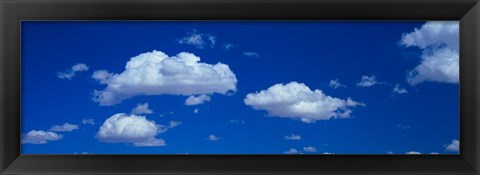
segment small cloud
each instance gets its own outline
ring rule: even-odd
[[[304,147],[303,150],[303,151],[308,152],[317,152],[317,149],[315,147],[309,146],[308,147]]]
[[[376,84],[383,84],[383,82],[379,82],[376,80],[376,76],[373,75],[369,76],[364,75],[361,77],[361,81],[357,83],[357,86],[362,87],[368,87],[372,86]]]
[[[406,154],[416,154],[414,155],[418,154],[422,154],[420,152],[414,151],[410,151],[405,153]]]
[[[60,140],[63,136],[63,135],[52,132],[40,130],[32,130],[27,133],[22,135],[21,143],[24,144],[46,144],[50,141],[55,141]]]
[[[216,42],[216,37],[212,35],[199,33],[198,32],[197,30],[193,30],[193,32],[190,32],[186,34],[188,35],[178,40],[178,43],[181,44],[191,45],[194,46],[199,49],[203,49],[206,46],[214,47],[214,46]]]
[[[85,124],[95,125],[95,123],[94,119],[84,119],[82,120],[82,124],[86,125]]]
[[[207,137],[207,140],[212,141],[216,141],[220,139],[216,136],[211,134]]]
[[[406,125],[398,124],[396,127],[400,129],[409,129],[412,127],[410,125]]]
[[[455,152],[459,152],[460,148],[459,147],[460,145],[459,140],[455,139],[456,140],[452,140],[452,142],[450,144],[446,146],[445,150],[448,151]]]
[[[234,123],[245,124],[245,121],[243,120],[230,120],[229,123]]]
[[[231,43],[225,43],[223,46],[224,50],[228,51],[229,50],[233,48],[235,46]]]
[[[284,152],[284,154],[299,154],[299,151],[298,150],[294,148],[290,148],[290,149]]]
[[[325,153],[321,153],[327,155],[334,154],[336,153],[327,152],[323,152]]]
[[[76,74],[76,72],[79,72],[88,71],[89,67],[85,64],[81,63],[78,63],[74,65],[69,69],[68,69],[64,72],[57,72],[57,77],[60,79],[66,79],[71,80]]]
[[[290,135],[284,136],[285,140],[301,140],[301,136],[300,135],[292,134]]]
[[[199,109],[197,108],[195,108],[193,112],[197,114],[198,112],[199,114]]]
[[[329,82],[329,86],[332,88],[337,89],[335,88],[347,87],[347,86],[340,83],[338,79],[334,79],[336,80],[332,80]]]
[[[192,95],[187,98],[185,102],[185,105],[189,106],[203,104],[205,102],[207,102],[211,100],[211,97],[207,95],[201,94],[203,95],[200,95],[196,96]]]
[[[142,114],[152,114],[153,112],[153,110],[149,109],[149,104],[147,103],[143,103],[145,104],[137,104],[137,105],[133,110],[132,108],[131,114],[135,115]]]
[[[396,86],[394,88],[392,92],[396,94],[404,94],[409,92],[404,88],[401,88],[398,83],[397,85],[396,83]]]
[[[391,151],[388,151],[387,154],[395,154]]]
[[[62,125],[55,125],[50,128],[51,131],[62,132],[69,132],[80,128],[77,126],[79,125],[71,124],[67,122]]]
[[[434,154],[435,155],[440,153],[437,152],[432,152],[428,154]]]
[[[242,53],[244,54],[242,55],[249,57],[260,57],[260,55],[259,54],[255,52],[250,52],[246,51]]]

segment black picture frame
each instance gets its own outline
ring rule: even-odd
[[[0,58],[0,174],[439,174],[476,175],[480,174],[480,129],[479,111],[480,89],[480,5],[479,0],[296,0],[123,0],[0,0],[0,35],[1,41]],[[460,97],[461,151],[460,155],[286,155],[20,155],[20,24],[21,20],[460,20]]]

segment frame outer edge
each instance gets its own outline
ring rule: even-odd
[[[3,80],[3,64],[3,50],[4,44],[3,29],[4,17],[3,12],[4,14],[3,6],[4,0],[0,0],[0,40],[1,38],[0,45],[0,69],[1,67],[0,74],[0,174],[2,174],[5,169],[6,169],[3,155],[4,155],[5,152],[3,144],[4,144],[4,133],[5,126],[4,128],[5,123],[3,119],[3,91],[3,85],[4,87]]]

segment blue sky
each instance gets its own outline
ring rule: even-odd
[[[28,21],[22,24],[22,154],[29,154],[286,154],[390,154],[422,153],[457,154],[459,141],[458,22],[427,22],[423,21],[369,22],[171,22],[162,21],[150,22],[54,22]]]

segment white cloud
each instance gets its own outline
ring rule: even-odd
[[[338,79],[334,79],[336,80],[332,80],[329,82],[329,86],[332,88],[334,88],[337,89],[335,88],[347,87],[347,86],[340,83]]]
[[[410,151],[408,152],[404,153],[406,154],[422,154],[420,152],[414,151]]]
[[[401,88],[399,84],[396,84],[396,85],[393,90],[392,92],[396,94],[404,94],[409,92],[404,88]]]
[[[327,152],[323,152],[325,153],[321,153],[327,155],[334,154],[336,153]]]
[[[242,55],[249,57],[260,57],[260,55],[259,54],[255,52],[246,51],[242,53],[244,54]]]
[[[213,93],[226,94],[229,92],[235,92],[237,80],[235,75],[230,69],[228,65],[221,63],[213,64],[215,65],[200,62],[200,58],[190,53],[183,52],[171,57],[160,51],[155,51],[140,54],[132,58],[126,63],[125,70],[121,73],[117,74],[109,73],[104,70],[94,72],[92,77],[101,83],[108,86],[102,91],[95,90],[93,100],[102,105],[110,106],[119,103],[124,100],[139,95],[160,95],[164,94],[177,95],[182,95],[213,94]]]
[[[247,123],[243,120],[230,120],[229,123],[235,123],[244,124]]]
[[[460,145],[459,140],[455,140],[457,139],[453,140],[452,141],[449,145],[447,145],[445,149],[446,151],[457,152],[461,149],[459,147]]]
[[[407,82],[413,86],[428,81],[446,83],[453,83],[455,84],[459,82],[459,25],[458,21],[431,21],[422,25],[420,29],[416,28],[410,33],[404,33],[400,42],[401,45],[407,47],[417,47],[422,49],[421,63],[407,74]]]
[[[398,124],[396,127],[400,129],[409,129],[412,127],[410,125],[406,125]]]
[[[369,76],[364,75],[361,77],[361,81],[357,83],[357,86],[362,87],[368,87],[372,86],[376,84],[381,84],[384,82],[379,82],[376,80],[376,76],[373,75]]]
[[[317,152],[317,149],[315,147],[309,146],[308,147],[304,147],[303,150],[303,151],[308,152]]]
[[[184,104],[189,106],[203,104],[205,102],[207,102],[211,100],[211,97],[207,95],[203,94],[196,96],[192,95],[187,98],[185,102],[186,103]]]
[[[351,113],[351,107],[359,106],[365,106],[365,104],[356,102],[349,98],[345,100],[329,96],[325,94],[320,90],[317,89],[313,91],[303,83],[291,82],[287,84],[276,84],[270,87],[267,90],[263,90],[257,93],[249,93],[244,100],[245,104],[250,106],[257,110],[266,110],[270,116],[281,117],[286,118],[299,119],[303,122],[310,123],[320,120],[327,120],[333,118],[349,118]]]
[[[45,144],[49,142],[47,141],[55,141],[60,139],[64,136],[63,135],[52,132],[40,130],[32,130],[27,133],[28,134],[23,134],[21,140],[22,144]]]
[[[435,154],[435,155],[440,153],[437,152],[432,152],[428,154]]]
[[[198,112],[199,114],[199,109],[197,108],[195,108],[193,112],[197,114]]]
[[[76,74],[76,72],[79,72],[88,71],[89,67],[85,64],[81,63],[78,63],[74,65],[69,69],[64,72],[57,72],[57,77],[61,79],[66,79],[71,80]]]
[[[79,125],[71,124],[67,122],[62,125],[55,125],[50,128],[51,131],[62,132],[69,132],[80,128],[77,126]]]
[[[100,126],[99,130],[96,135],[97,139],[103,142],[110,143],[130,143],[136,146],[165,146],[165,141],[161,139],[156,138],[157,135],[162,132],[164,132],[171,126],[167,126],[157,125],[153,120],[148,120],[143,116],[132,115],[128,115],[124,113],[118,113],[106,119],[104,123]]]
[[[210,45],[213,48],[216,42],[216,37],[212,35],[208,34],[202,34],[197,32],[199,31],[195,30],[186,34],[188,35],[178,40],[178,43],[181,44],[185,44],[194,46],[198,48],[198,49],[202,49],[206,46]]]
[[[216,141],[220,139],[216,136],[211,134],[207,137],[207,140],[212,141]]]
[[[283,137],[287,140],[301,140],[301,136],[300,135],[292,134],[290,135],[285,136]]]
[[[297,154],[300,152],[298,150],[294,148],[290,148],[290,149],[284,152],[284,154]]]
[[[83,119],[82,122],[82,124],[86,124],[95,125],[96,124],[94,120],[95,119]]]
[[[223,46],[224,49],[228,51],[229,50],[235,46],[231,43],[225,43]]]
[[[135,115],[142,114],[153,114],[153,110],[149,109],[149,104],[147,103],[143,103],[145,104],[137,104],[137,105],[133,110],[132,108],[131,114]]]

